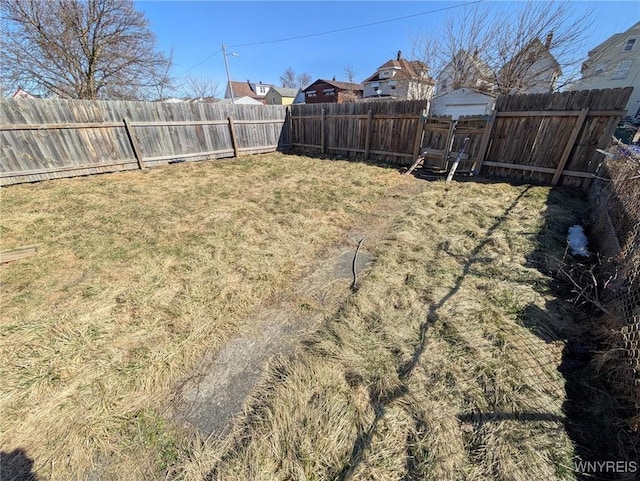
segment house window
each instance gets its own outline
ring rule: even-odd
[[[621,79],[625,79],[629,72],[633,60],[627,60],[619,62],[613,75],[611,78],[612,80]]]
[[[334,96],[335,94],[335,89],[333,88],[329,88],[331,89],[325,89],[323,90],[323,94],[326,96]]]
[[[631,37],[626,40],[622,50],[624,52],[632,52],[637,41],[637,37]]]
[[[311,90],[306,93],[307,98],[308,97],[316,97],[316,92],[315,90]]]

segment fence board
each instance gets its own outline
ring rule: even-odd
[[[602,158],[595,149],[607,147],[617,124],[624,114],[624,107],[631,93],[631,88],[564,92],[557,94],[502,96],[496,100],[496,116],[482,174],[552,184],[558,184],[588,187]],[[576,171],[585,175],[575,175]]]
[[[421,125],[421,118],[426,106],[426,101],[400,101],[396,102],[376,101],[377,102],[333,104],[311,104],[291,106],[292,143],[295,148],[323,152],[323,146],[334,155],[340,154],[349,157],[365,158],[372,161],[391,162],[403,165],[410,165],[414,157],[416,131]],[[324,109],[324,122],[321,118]]]
[[[285,106],[258,106],[145,102],[61,100],[57,99],[0,99],[0,185],[132,169],[139,168],[123,120],[129,119],[131,132],[138,140],[139,158],[149,166],[158,165],[175,159],[199,160],[234,156],[227,118],[231,115],[234,119],[238,153],[274,151],[281,146],[284,138]]]

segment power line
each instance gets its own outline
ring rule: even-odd
[[[485,0],[477,0],[460,4],[441,8],[395,18],[353,26],[322,32],[303,35],[280,39],[233,45],[227,46],[230,48],[236,48],[270,44],[315,37],[363,28],[383,24],[407,19],[453,9],[467,6],[483,2]],[[214,53],[181,73],[181,76],[201,65],[218,54],[222,52],[221,48]]]
[[[230,45],[229,48],[235,48],[253,46],[270,44],[320,36],[373,26],[398,21],[434,13],[480,3],[484,0],[476,0],[474,1],[452,6],[445,7],[428,11],[380,21],[354,26],[322,32],[303,35],[280,39],[249,43],[244,44]]]
[[[222,52],[222,49],[220,49],[215,52],[201,61],[179,74],[179,76],[181,76],[201,65],[218,54]]]

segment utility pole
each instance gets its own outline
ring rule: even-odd
[[[231,96],[232,104],[235,104],[235,100],[234,96],[233,89],[231,82],[227,58],[226,47],[223,43],[222,45],[222,49],[225,65],[228,82],[228,86],[230,91]]]

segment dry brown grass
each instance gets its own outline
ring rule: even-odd
[[[2,450],[26,449],[42,479],[126,479],[317,480],[375,479],[502,480],[572,479],[572,444],[563,425],[564,380],[558,371],[563,343],[554,337],[547,306],[555,300],[547,285],[549,279],[529,264],[562,244],[565,228],[576,221],[565,205],[547,206],[549,188],[490,184],[433,182],[417,197],[410,188],[418,180],[401,178],[396,171],[353,163],[271,155],[233,161],[173,166],[145,171],[3,188],[1,227],[3,249],[37,242],[39,255],[2,267],[0,374],[4,384],[0,398]],[[377,260],[350,300],[330,315],[291,357],[276,359],[230,435],[224,439],[198,439],[168,422],[165,410],[178,383],[190,374],[201,354],[223,344],[259,309],[292,292],[292,285],[329,246],[345,241],[354,222],[384,209],[384,196],[392,192],[400,209],[384,211],[394,221],[390,230],[368,237],[366,247]]]
[[[172,166],[144,171],[47,182],[2,188],[0,229],[3,250],[27,244],[39,244],[37,255],[1,267],[0,378],[2,382],[0,428],[3,452],[21,448],[35,461],[35,472],[43,479],[162,479],[166,469],[188,454],[183,433],[165,419],[164,412],[177,383],[187,377],[204,350],[213,350],[236,332],[240,321],[287,290],[325,248],[343,239],[353,220],[370,212],[378,199],[402,181],[395,171],[353,163],[322,161],[276,154],[229,161]]]
[[[553,317],[547,309],[556,301],[548,286],[549,278],[532,266],[547,254],[562,253],[565,231],[585,204],[564,194],[560,202],[547,206],[550,188],[487,184],[453,183],[448,190],[443,182],[434,182],[416,198],[406,199],[393,230],[373,246],[377,261],[363,282],[359,291],[315,332],[293,357],[274,361],[269,373],[228,438],[196,441],[174,471],[178,479],[261,480],[291,479],[336,480],[504,480],[573,479],[573,445],[565,428],[563,376],[557,371],[564,346],[555,329],[569,320]],[[554,310],[555,314],[571,316],[571,308]]]

